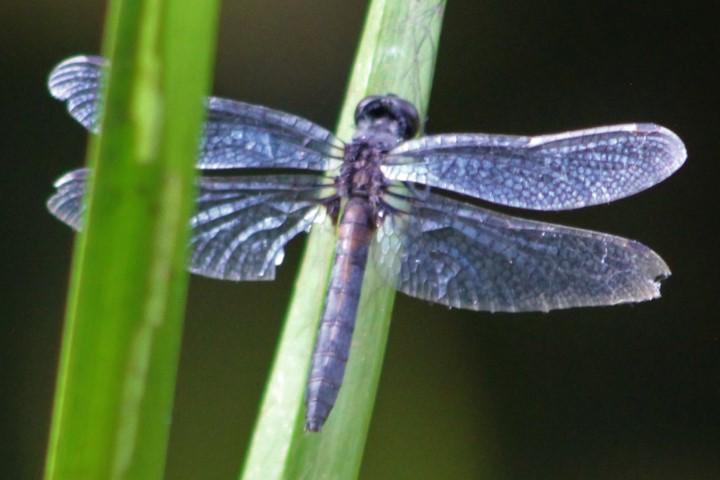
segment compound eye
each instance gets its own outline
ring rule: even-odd
[[[357,105],[354,116],[357,125],[361,120],[366,119],[379,118],[377,117],[383,116],[384,110],[382,99],[384,97],[375,95],[363,98]]]
[[[383,118],[389,118],[397,122],[399,134],[405,139],[413,138],[417,133],[420,125],[419,116],[414,106],[409,102],[393,94],[383,95],[369,96],[360,101],[355,112],[355,120],[356,124],[363,120],[373,120]]]
[[[391,100],[393,103],[392,109],[394,116],[398,121],[401,127],[401,134],[404,139],[409,139],[414,137],[418,133],[420,126],[419,114],[413,104],[405,100],[392,95]]]

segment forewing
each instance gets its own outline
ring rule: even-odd
[[[309,121],[293,115],[264,107],[220,98],[211,97],[207,101],[207,118],[200,148],[199,168],[207,169],[256,168],[288,168],[321,171],[333,169],[341,165],[343,150],[342,143],[325,129]]]
[[[332,181],[322,176],[306,175],[280,175],[275,176],[217,177],[201,177],[198,181],[197,211],[191,220],[192,231],[189,271],[209,277],[232,280],[274,280],[276,267],[283,261],[284,246],[301,232],[309,230],[314,222],[322,220],[324,212],[321,197],[333,194]],[[83,198],[89,173],[89,169],[81,169],[66,174],[55,183],[57,191],[48,201],[48,207],[53,214],[76,230],[81,229],[84,207]]]
[[[447,134],[424,137],[401,144],[388,155],[382,170],[389,179],[419,183],[471,196],[499,204],[528,209],[547,210],[571,209],[608,202],[631,195],[652,186],[666,178],[681,166],[686,157],[685,147],[679,137],[666,128],[652,124],[624,124],[535,137],[476,134]]]
[[[198,168],[205,169],[262,168],[283,168],[322,171],[338,167],[342,154],[342,143],[327,130],[305,119],[286,113],[264,107],[226,99],[211,97],[206,100],[207,116],[199,149]],[[92,56],[77,56],[64,61],[51,72],[48,83],[51,95],[66,102],[69,113],[85,127],[96,133],[100,130],[101,88],[103,72],[109,65],[104,58]]]
[[[56,66],[51,73],[48,80],[48,87],[52,96],[66,103],[67,109],[71,116],[93,133],[99,132],[100,122],[100,100],[103,71],[106,63],[102,57],[88,56],[77,56],[68,59]]]
[[[452,307],[485,311],[544,311],[572,307],[606,305],[647,300],[660,296],[659,281],[671,273],[659,255],[638,242],[606,234],[517,218],[504,215],[430,193],[423,201],[412,201],[410,214],[397,213],[386,219],[377,232],[376,259],[384,273],[396,283],[399,290],[411,296]]]

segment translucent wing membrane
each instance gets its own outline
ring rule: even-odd
[[[272,167],[305,169],[320,171],[333,169],[340,165],[342,158],[342,143],[325,129],[309,121],[293,115],[263,107],[225,99],[210,97],[208,101],[208,116],[201,144],[198,167],[203,169],[266,168]]]
[[[447,134],[423,137],[401,144],[388,155],[382,170],[389,179],[414,182],[468,195],[499,204],[522,208],[542,210],[559,210],[576,208],[608,202],[637,193],[665,179],[682,165],[686,157],[685,147],[680,139],[668,129],[652,124],[626,124],[534,137],[475,134]]]
[[[514,207],[544,210],[571,209],[615,200],[646,189],[672,174],[686,159],[683,142],[672,132],[654,124],[628,124],[533,137],[474,134],[436,135],[403,142],[384,157],[381,169],[391,184],[384,185],[383,206],[373,249],[377,266],[408,295],[458,308],[495,311],[529,311],[641,301],[659,297],[659,280],[671,273],[659,255],[639,243],[615,236],[506,216],[442,196],[422,186],[434,187]],[[228,280],[271,280],[283,258],[284,245],[324,217],[326,201],[339,199],[335,183],[349,180],[310,174],[280,176],[202,176],[198,182],[197,212],[192,219],[190,271],[201,275]],[[277,168],[322,171],[340,167],[344,145],[326,130],[302,118],[260,106],[209,97],[206,125],[200,144],[198,164],[199,169]],[[100,87],[106,62],[98,57],[79,56],[59,64],[49,76],[51,94],[67,103],[69,113],[91,131],[99,131]],[[56,192],[47,203],[53,214],[76,229],[81,228],[85,187],[89,171],[81,168],[56,181]]]
[[[309,230],[314,222],[322,220],[325,209],[321,204],[321,197],[333,195],[333,181],[321,176],[305,175],[278,175],[273,176],[221,177],[201,177],[198,182],[197,212],[191,219],[192,229],[190,271],[209,277],[233,280],[274,280],[276,267],[282,262],[284,246],[301,232]],[[49,211],[76,230],[82,228],[83,200],[89,169],[81,169],[68,173],[55,183],[57,191],[48,202]]]
[[[544,311],[563,308],[613,304],[648,300],[659,296],[659,280],[671,274],[668,267],[658,255],[640,243],[611,235],[522,219],[493,212],[431,193],[422,201],[411,201],[410,215],[401,213],[388,217],[378,231],[375,253],[383,271],[396,283],[399,290],[411,296],[457,308],[488,311]]]
[[[284,255],[284,246],[299,233],[309,230],[314,223],[323,220],[325,211],[320,199],[334,194],[334,185],[331,179],[319,176],[305,175],[275,175],[263,177],[202,177],[199,182],[199,193],[196,213],[191,220],[192,230],[190,272],[219,279],[236,280],[273,280],[275,276],[275,267],[282,262]]]
[[[85,207],[83,202],[89,171],[88,169],[79,169],[70,172],[64,175],[55,182],[54,186],[57,190],[55,194],[51,196],[47,203],[48,208],[52,214],[75,230],[80,230],[84,213]]]
[[[320,171],[332,169],[340,165],[343,144],[327,130],[305,119],[286,113],[260,106],[225,99],[210,97],[207,101],[207,117],[199,152],[198,167],[203,169],[274,168],[306,169]],[[66,102],[68,110],[73,117],[92,132],[98,132],[102,102],[100,97],[102,76],[107,63],[102,57],[78,56],[64,61],[51,72],[48,83],[52,95]]]
[[[50,93],[56,98],[66,102],[68,113],[86,128],[95,133],[99,132],[100,122],[100,101],[102,74],[106,62],[103,58],[90,56],[76,56],[68,59],[59,64],[51,73],[48,82]]]

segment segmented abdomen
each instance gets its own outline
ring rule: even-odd
[[[350,349],[365,268],[368,256],[368,250],[372,233],[371,208],[365,199],[354,197],[349,200],[339,225],[339,235],[326,303],[315,346],[307,388],[305,429],[309,431],[320,431],[336,400],[343,378]]]

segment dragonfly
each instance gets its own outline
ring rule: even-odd
[[[495,312],[527,312],[645,301],[660,297],[660,282],[671,274],[661,256],[639,242],[608,234],[509,216],[478,206],[478,200],[521,209],[551,211],[574,209],[610,202],[640,192],[666,179],[684,163],[687,152],[681,139],[669,129],[650,123],[629,123],[535,136],[459,133],[419,136],[422,126],[416,107],[392,93],[366,97],[356,106],[354,135],[346,143],[310,120],[265,107],[216,97],[206,98],[206,117],[197,155],[197,208],[191,219],[189,271],[203,276],[232,281],[273,281],[288,241],[328,220],[337,228],[336,251],[306,387],[305,430],[320,432],[337,398],[348,360],[366,266],[371,264],[389,284],[408,296],[456,308]],[[99,56],[76,56],[63,61],[49,75],[49,90],[54,97],[65,102],[71,116],[93,133],[99,133],[102,108],[101,82],[110,64]],[[46,205],[55,216],[78,231],[83,226],[84,196],[91,171],[85,168],[66,173],[54,185],[56,190]]]

